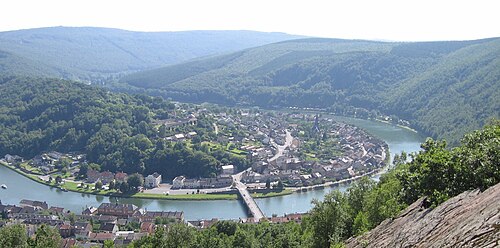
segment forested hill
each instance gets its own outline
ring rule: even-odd
[[[36,76],[53,76],[58,75],[58,71],[55,69],[42,63],[38,63],[32,60],[21,57],[10,52],[0,50],[0,73],[5,76],[6,75],[13,75]]]
[[[86,154],[89,162],[94,163],[93,167],[114,172],[121,171],[129,173],[161,173],[166,180],[182,174],[191,177],[207,177],[219,172],[222,158],[237,166],[245,166],[245,160],[216,149],[208,151],[196,146],[189,147],[180,143],[167,142],[159,135],[152,119],[165,119],[176,106],[162,98],[143,95],[133,95],[111,93],[101,88],[65,80],[18,77],[0,77],[0,158],[11,153],[28,159],[47,151],[76,152]],[[197,125],[197,131],[201,139],[212,139],[212,123],[200,118]]]
[[[175,32],[137,32],[105,28],[79,27],[52,27],[4,32],[0,32],[0,49],[23,59],[31,61],[31,65],[22,67],[18,61],[16,69],[23,68],[20,75],[38,75],[43,76],[47,74],[54,76],[72,79],[84,79],[94,81],[110,74],[155,68],[192,59],[198,57],[231,52],[246,48],[292,39],[300,37],[281,33],[269,33],[250,31],[197,31]],[[3,62],[0,54],[0,72],[13,74],[9,68],[1,66]],[[43,73],[37,70],[41,64],[54,69]]]
[[[207,101],[228,104],[256,105],[266,107],[321,107],[340,114],[363,116],[373,115],[378,112],[409,120],[411,125],[427,135],[448,140],[455,144],[464,132],[481,127],[488,118],[498,116],[500,109],[500,38],[482,40],[404,43],[330,39],[306,39],[287,41],[244,50],[231,54],[192,61],[159,69],[141,72],[124,77],[120,82],[153,94],[167,96],[176,100],[200,102]]]

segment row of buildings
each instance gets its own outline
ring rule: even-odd
[[[112,181],[119,182],[125,182],[128,176],[127,173],[119,172],[115,173],[108,171],[100,172],[96,170],[90,169],[87,172],[87,183],[94,183],[100,180],[104,184],[108,184]],[[149,188],[155,188],[159,186],[162,182],[162,178],[161,174],[155,173],[149,175],[144,178],[144,187]]]
[[[223,188],[232,186],[233,180],[230,175],[221,175],[214,178],[187,178],[183,176],[179,176],[173,179],[172,189],[193,189],[214,188]]]

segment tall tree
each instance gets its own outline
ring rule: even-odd
[[[28,247],[28,238],[27,236],[25,227],[21,225],[17,224],[15,225],[6,226],[1,228],[0,229],[0,247],[6,247],[4,248],[11,247],[17,247],[21,248]]]
[[[55,228],[50,227],[44,224],[40,225],[35,233],[35,238],[30,240],[30,245],[31,247],[42,248],[58,248],[60,245],[61,241],[61,237],[60,235]]]

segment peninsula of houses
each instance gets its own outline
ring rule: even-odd
[[[336,121],[330,117],[307,113],[233,109],[232,111],[216,111],[198,107],[186,110],[177,117],[155,121],[158,130],[168,142],[191,144],[198,138],[198,133],[204,131],[197,128],[200,120],[211,125],[211,136],[213,140],[201,141],[201,145],[209,148],[216,147],[241,158],[247,162],[247,168],[239,168],[231,164],[222,164],[218,173],[210,177],[202,177],[190,178],[185,175],[178,175],[172,178],[164,178],[159,172],[143,175],[134,175],[133,185],[129,180],[130,176],[123,172],[102,171],[87,164],[86,155],[77,152],[65,154],[54,151],[41,154],[29,159],[7,154],[0,162],[38,181],[67,190],[98,194],[116,195],[126,193],[128,197],[140,196],[145,197],[154,195],[169,197],[190,194],[235,194],[235,183],[240,181],[255,192],[262,192],[266,190],[277,191],[288,189],[287,193],[317,186],[323,186],[373,173],[383,167],[388,157],[388,147],[384,142],[368,134],[360,128]]]
[[[266,217],[252,198],[274,196],[333,185],[374,173],[385,165],[389,157],[387,144],[357,127],[336,121],[331,117],[308,113],[233,109],[229,111],[208,109],[197,106],[177,113],[169,118],[155,121],[156,131],[165,141],[189,147],[195,145],[207,150],[214,149],[231,154],[244,162],[237,166],[222,159],[218,171],[208,177],[191,177],[182,174],[167,178],[159,172],[143,174],[104,170],[97,165],[88,162],[85,154],[77,152],[65,153],[50,151],[28,158],[7,154],[1,159],[0,163],[36,181],[68,191],[124,197],[140,197],[160,199],[241,199],[247,207],[249,218],[234,220],[243,223],[256,223],[264,219],[274,223],[300,222],[303,214],[291,214],[280,217]],[[107,240],[112,240],[116,246],[124,245],[154,232],[155,228],[167,226],[174,223],[183,223],[201,229],[212,225],[217,219],[185,221],[183,212],[147,211],[131,204],[103,203],[99,206],[87,206],[82,213],[71,213],[62,207],[50,206],[39,200],[23,200],[17,205],[0,204],[0,212],[4,218],[0,225],[25,224],[32,235],[41,224],[56,227],[63,239],[62,247],[101,245]]]

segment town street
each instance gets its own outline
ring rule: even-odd
[[[286,133],[285,144],[281,146],[272,141],[272,144],[277,150],[276,154],[271,158],[270,157],[269,162],[271,162],[275,160],[279,157],[283,155],[284,150],[292,144],[293,138],[290,132],[291,131],[285,130]]]

